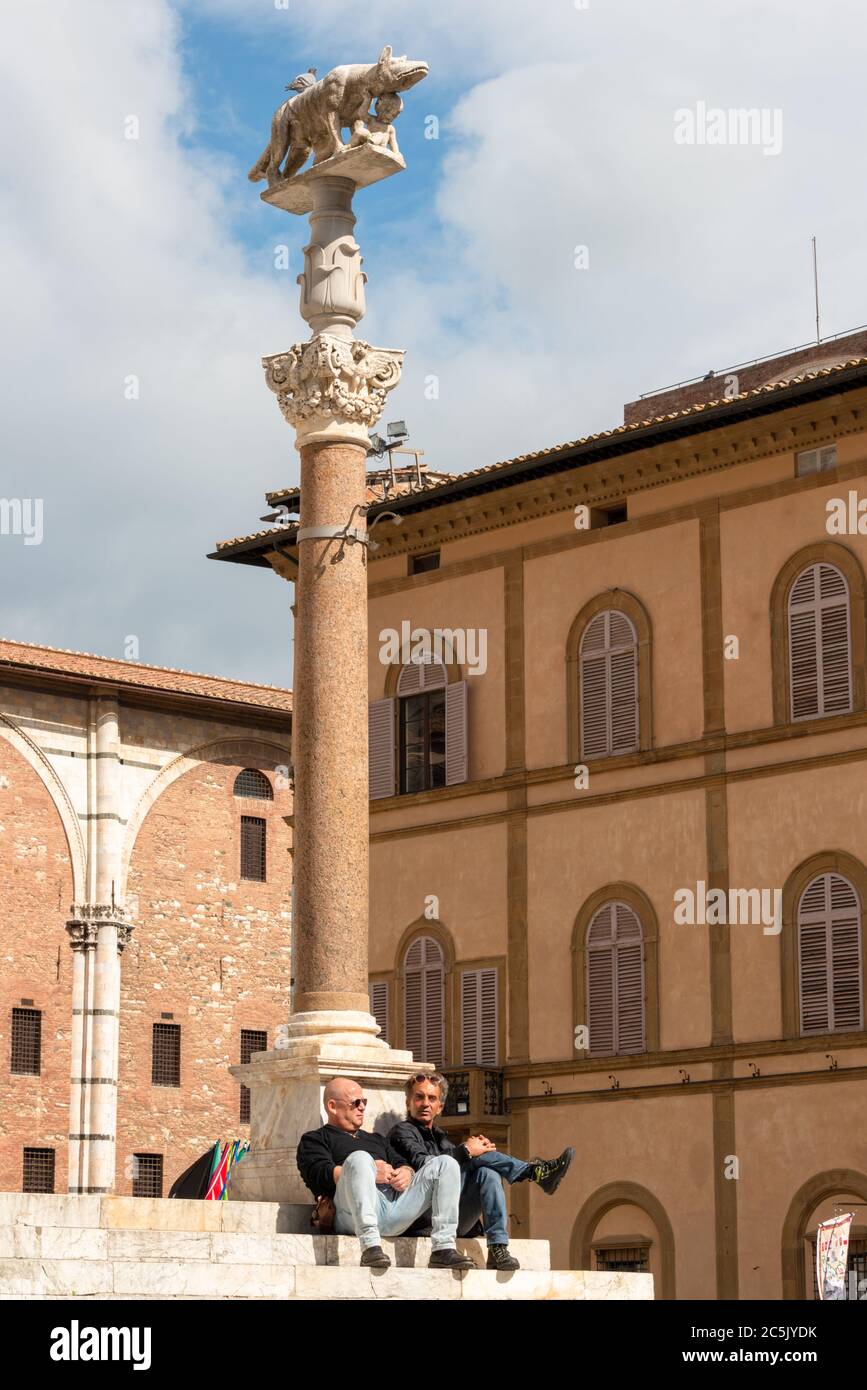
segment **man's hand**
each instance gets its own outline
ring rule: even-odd
[[[387,1161],[381,1160],[375,1160],[376,1176],[376,1185],[392,1185],[392,1180],[396,1171]]]
[[[389,1184],[396,1192],[400,1193],[406,1190],[412,1182],[414,1175],[414,1170],[408,1166],[402,1166],[391,1171],[393,1175]]]
[[[471,1136],[464,1142],[467,1150],[471,1157],[476,1157],[488,1152],[495,1151],[496,1147],[493,1143],[483,1136]]]

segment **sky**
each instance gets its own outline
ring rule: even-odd
[[[0,637],[268,683],[291,685],[291,586],[271,572],[207,561],[216,541],[260,530],[265,491],[298,481],[292,434],[264,382],[260,359],[306,336],[296,286],[308,224],[263,204],[246,174],[263,149],[285,85],[307,68],[375,60],[384,44],[430,62],[429,78],[408,93],[396,128],[408,170],[356,195],[357,231],[369,280],[360,337],[408,352],[402,382],[390,397],[385,419],[404,419],[430,467],[455,473],[620,424],[624,402],[670,383],[810,341],[815,333],[811,236],[817,236],[823,337],[867,323],[864,63],[867,15],[860,0],[656,0],[401,0],[369,0],[363,5],[304,0],[5,0],[0,75],[0,253],[3,428],[0,492]],[[709,113],[751,108],[765,114],[755,139],[722,141]]]

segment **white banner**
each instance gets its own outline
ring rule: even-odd
[[[818,1224],[816,1250],[819,1300],[840,1300],[847,1298],[846,1283],[847,1261],[850,1229],[854,1214],[850,1212]]]

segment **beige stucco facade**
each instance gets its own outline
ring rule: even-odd
[[[371,979],[389,981],[389,1041],[403,1046],[403,958],[415,935],[435,935],[446,961],[446,1068],[461,1072],[459,974],[468,964],[499,963],[507,1104],[500,1132],[517,1154],[552,1156],[571,1143],[576,1161],[555,1199],[519,1186],[512,1193],[513,1233],[550,1239],[554,1267],[582,1266],[607,1247],[645,1242],[659,1297],[812,1297],[808,1235],[839,1201],[856,1201],[855,1238],[867,1227],[867,1031],[801,1037],[790,989],[794,927],[790,917],[777,935],[756,924],[678,925],[673,894],[685,886],[783,889],[801,867],[839,854],[867,867],[864,762],[867,752],[867,712],[857,690],[852,712],[794,723],[776,713],[772,603],[779,574],[798,552],[842,545],[861,572],[867,571],[867,535],[828,536],[826,501],[867,487],[867,387],[774,411],[718,426],[536,480],[520,480],[461,501],[429,499],[391,535],[369,565],[370,700],[393,689],[378,653],[386,629],[486,629],[487,669],[467,679],[469,774],[466,783],[371,802]],[[640,751],[587,761],[588,784],[576,787],[574,664],[567,657],[577,615],[607,592],[625,592],[647,617]],[[590,1056],[575,1050],[583,909],[632,891],[644,929],[646,1049],[637,1055]],[[836,441],[839,465],[829,474],[797,477],[795,452]],[[627,521],[597,529],[575,529],[575,505],[627,504]],[[407,555],[440,547],[440,569],[410,577]],[[738,657],[725,656],[730,636],[738,638]],[[864,647],[853,630],[853,661]]]

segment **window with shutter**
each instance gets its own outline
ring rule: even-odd
[[[581,743],[582,756],[588,759],[636,751],[639,747],[638,668],[638,644],[636,631],[629,617],[618,610],[607,610],[596,615],[588,624],[581,638],[579,660]]]
[[[461,987],[462,1065],[497,1067],[498,1063],[498,971],[496,966],[461,972]]]
[[[644,959],[643,930],[637,913],[624,902],[609,902],[593,915],[587,933],[587,988],[589,1051],[591,1055],[629,1054],[645,1050]]]
[[[374,1017],[379,1028],[379,1036],[385,1043],[390,1043],[388,1024],[388,981],[382,980],[380,981],[370,981],[369,986],[370,1012]]]
[[[790,699],[791,719],[797,720],[850,711],[852,706],[851,654],[849,590],[845,577],[835,566],[821,562],[808,566],[792,583],[788,603]]]
[[[445,665],[431,658],[417,662],[410,662],[401,671],[396,686],[396,700],[388,699],[372,702],[369,706],[369,737],[370,797],[374,799],[401,793],[412,793],[464,782],[468,776],[467,733],[467,682],[449,683]],[[395,763],[395,744],[398,750],[397,767]]]
[[[798,909],[798,951],[801,1030],[802,1034],[855,1030],[863,1028],[862,939],[861,905],[857,892],[849,880],[838,874],[828,873],[815,878],[802,893]]]
[[[444,958],[439,944],[432,937],[422,936],[414,940],[406,953],[404,968],[404,1033],[405,1047],[411,1051],[416,1062],[428,1062],[440,1067],[445,1064],[445,1025]]]
[[[395,795],[395,700],[387,698],[370,703],[368,709],[369,766],[369,793],[371,800]]]

